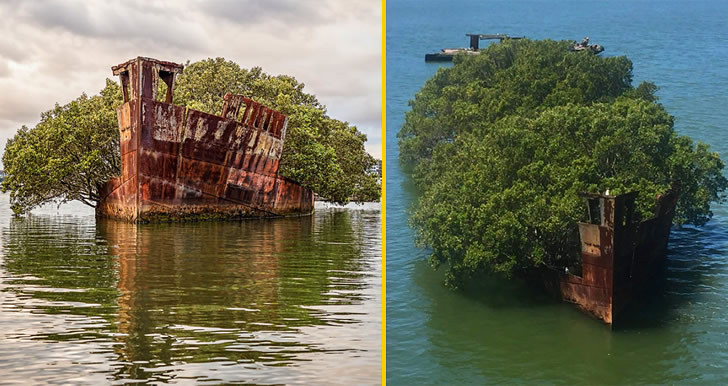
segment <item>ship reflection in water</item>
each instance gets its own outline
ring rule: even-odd
[[[8,381],[95,383],[113,380],[281,383],[300,382],[316,383],[344,380],[355,383],[375,383],[381,378],[381,244],[380,211],[378,205],[356,210],[321,208],[312,216],[236,222],[136,225],[114,221],[94,221],[93,212],[86,216],[33,216],[20,220],[10,220],[3,228],[0,268],[0,371]]]

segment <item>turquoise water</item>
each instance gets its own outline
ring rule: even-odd
[[[585,36],[607,48],[603,55],[626,55],[633,61],[635,83],[646,79],[660,86],[658,95],[669,112],[675,116],[677,131],[708,143],[728,162],[728,1],[610,1],[431,1],[391,0],[387,2],[387,282],[387,376],[389,384],[575,383],[582,384],[649,383],[728,383],[728,205],[714,206],[715,218],[704,228],[673,229],[664,281],[642,307],[631,316],[623,328],[612,331],[568,305],[555,302],[516,283],[486,282],[480,290],[469,293],[452,292],[442,287],[442,273],[433,271],[424,260],[428,252],[414,247],[406,211],[416,193],[399,167],[396,135],[410,99],[439,67],[447,64],[424,64],[424,54],[446,47],[465,47],[468,43],[465,33],[504,33],[538,39],[546,38],[580,40]]]

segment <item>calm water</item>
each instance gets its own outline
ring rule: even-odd
[[[620,330],[612,331],[571,307],[530,292],[517,283],[485,283],[481,289],[468,294],[452,292],[442,287],[442,273],[433,272],[424,260],[427,252],[414,247],[406,213],[415,192],[399,168],[396,134],[403,121],[407,103],[441,64],[424,64],[424,54],[446,47],[462,47],[468,44],[465,33],[505,33],[539,39],[546,38],[579,40],[586,35],[607,48],[603,55],[626,55],[633,60],[635,81],[648,80],[659,84],[661,101],[676,118],[677,131],[708,143],[728,162],[728,1],[680,1],[438,1],[388,0],[387,5],[387,270],[387,373],[389,384],[583,383],[728,383],[728,206],[714,206],[715,218],[706,228],[673,230],[664,284]]]
[[[59,383],[86,384],[138,382],[287,383],[377,383],[381,378],[381,214],[378,203],[350,209],[318,208],[314,216],[284,219],[178,224],[136,225],[95,219],[91,210],[79,204],[45,208],[22,220],[11,219],[7,195],[0,195],[0,383]]]

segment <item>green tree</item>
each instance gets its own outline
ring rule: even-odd
[[[292,77],[284,75],[272,76],[265,73],[258,66],[248,70],[222,58],[215,58],[187,64],[184,73],[175,81],[174,103],[210,113],[220,114],[225,93],[242,94],[281,111],[290,117],[279,173],[312,189],[321,196],[340,203],[346,202],[352,197],[362,201],[378,200],[381,194],[377,178],[368,171],[376,161],[364,150],[366,136],[347,123],[329,117],[324,106],[314,96],[303,91],[304,85]],[[42,114],[41,122],[34,128],[23,127],[8,143],[3,158],[7,177],[2,184],[3,192],[10,192],[13,210],[17,213],[24,213],[46,202],[63,202],[76,199],[94,207],[99,199],[99,189],[103,183],[120,172],[119,139],[115,109],[122,101],[120,88],[116,82],[107,79],[106,87],[98,95],[90,97],[84,95],[66,105],[56,105],[54,109]],[[163,82],[159,82],[161,88],[166,87]]]
[[[647,218],[653,213],[657,195],[667,190],[672,181],[680,181],[683,187],[674,222],[701,225],[711,219],[710,203],[720,201],[728,182],[721,172],[725,164],[702,143],[695,144],[687,137],[678,135],[673,128],[673,119],[656,100],[654,84],[644,83],[634,89],[631,85],[631,62],[624,57],[604,58],[588,53],[568,52],[568,42],[523,40],[493,45],[478,56],[457,56],[454,67],[440,70],[414,98],[399,136],[403,162],[412,168],[414,180],[423,193],[412,208],[411,222],[415,229],[418,243],[432,249],[431,262],[447,264],[446,284],[460,287],[476,274],[520,275],[542,266],[569,266],[578,258],[576,222],[584,220],[586,215],[579,192],[609,192],[615,194],[638,191],[637,218]]]
[[[98,201],[100,184],[120,172],[119,137],[115,108],[121,103],[121,90],[117,83],[107,79],[106,86],[99,95],[89,97],[85,94],[65,105],[56,104],[54,108],[42,114],[40,123],[33,129],[23,126],[14,137],[8,140],[3,157],[6,177],[2,184],[2,191],[9,192],[13,211],[18,214],[26,212],[46,202],[62,202],[77,200],[92,206]]]
[[[209,113],[220,113],[227,92],[249,96],[253,99],[280,111],[290,117],[280,168],[280,173],[312,189],[320,195],[335,202],[344,203],[352,197],[362,201],[377,201],[382,193],[376,177],[368,172],[376,161],[365,149],[366,136],[347,123],[329,117],[324,106],[314,96],[303,91],[304,85],[291,76],[284,75],[272,76],[265,73],[258,66],[247,71],[231,61],[215,58],[188,64],[177,80],[174,95],[174,103]]]

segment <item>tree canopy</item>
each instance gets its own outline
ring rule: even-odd
[[[78,200],[93,206],[99,199],[99,185],[120,172],[119,135],[115,108],[121,103],[121,87],[116,83],[107,79],[106,86],[99,95],[89,97],[84,94],[66,105],[59,105],[41,114],[41,121],[33,129],[23,126],[7,143],[3,157],[6,177],[2,183],[3,192],[10,192],[11,207],[16,214],[23,213],[45,203]]]
[[[476,274],[493,273],[508,276],[525,273],[542,266],[567,266],[576,262],[578,250],[576,223],[587,219],[581,192],[609,192],[614,195],[637,190],[637,220],[652,216],[658,194],[665,192],[673,181],[680,181],[682,188],[674,222],[701,225],[711,219],[710,203],[722,200],[728,181],[721,173],[725,163],[707,147],[675,132],[673,119],[657,101],[655,84],[647,83],[632,87],[632,63],[625,57],[602,57],[586,52],[569,52],[570,42],[515,40],[491,45],[479,55],[456,56],[454,67],[440,69],[415,96],[399,135],[402,162],[409,168],[422,194],[413,206],[410,218],[419,244],[431,248],[431,262],[447,264],[446,284],[460,287]]]
[[[243,69],[232,61],[216,58],[187,64],[183,74],[176,78],[173,103],[210,113],[220,114],[225,93],[242,94],[278,110],[290,117],[279,173],[283,176],[290,178],[310,188],[323,197],[339,203],[347,202],[351,198],[362,201],[378,200],[381,194],[377,177],[368,172],[376,162],[364,149],[365,135],[347,123],[328,116],[325,108],[314,95],[304,92],[304,85],[291,76],[266,74],[261,68]],[[24,213],[44,203],[79,200],[93,207],[99,200],[99,190],[103,183],[120,173],[119,136],[115,109],[122,101],[120,86],[108,78],[105,87],[97,96],[84,95],[65,105],[56,104],[54,108],[42,114],[40,123],[34,128],[22,127],[14,137],[8,141],[3,158],[6,177],[2,184],[2,191],[10,192],[12,209],[17,213]]]

